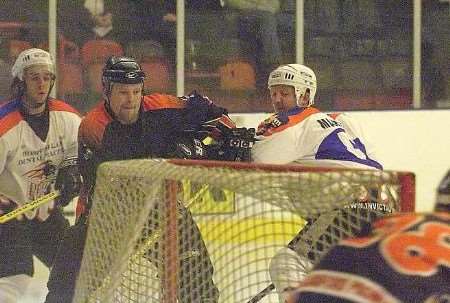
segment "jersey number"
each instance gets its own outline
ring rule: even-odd
[[[336,135],[338,135],[339,140],[343,143],[347,150],[351,153],[356,157],[360,159],[365,160],[367,159],[367,155],[366,155],[364,146],[360,141],[359,139],[352,140],[347,136],[345,132],[340,132]]]
[[[378,242],[380,251],[386,261],[400,273],[412,275],[429,276],[435,274],[439,265],[450,266],[450,226],[437,222],[422,222],[416,230],[408,230],[412,226],[419,223],[425,218],[412,215],[410,216],[394,216],[378,221],[374,225],[374,236],[357,238],[352,238],[344,240],[341,244],[358,248],[363,248]]]

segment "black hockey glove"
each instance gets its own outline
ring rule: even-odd
[[[60,196],[56,203],[62,206],[67,206],[70,201],[79,194],[81,186],[81,177],[79,173],[78,164],[77,158],[70,158],[63,161],[60,166],[57,173],[55,185],[55,189],[60,191]]]
[[[185,132],[185,138],[179,139],[176,145],[175,157],[185,159],[204,160],[208,159],[206,147],[200,138],[195,138],[195,133],[188,131]]]
[[[234,123],[227,115],[223,115],[220,117],[203,123],[200,127],[183,131],[181,135],[176,140],[175,138],[176,146],[175,157],[185,159],[212,160],[210,151],[208,154],[208,150],[217,143],[216,139],[222,138],[222,131],[218,128],[218,124],[223,124],[223,127],[228,128],[234,127]]]
[[[199,108],[209,106],[213,104],[213,102],[206,96],[204,96],[200,94],[196,91],[194,90],[189,94],[185,96],[184,96],[180,98],[186,102],[186,106],[192,108]]]
[[[223,133],[222,142],[219,147],[215,153],[214,157],[217,160],[228,161],[247,162],[251,162],[251,149],[255,140],[255,128],[233,128]]]
[[[176,141],[176,157],[187,159],[200,159],[209,160],[232,161],[246,162],[250,161],[251,156],[250,152],[255,140],[255,129],[240,128],[236,128],[234,122],[225,114],[220,117],[203,123],[199,129],[184,131],[182,137]]]
[[[237,128],[234,122],[227,115],[222,115],[222,117],[206,122],[202,126],[202,128],[207,130],[215,141],[215,143],[208,147],[208,154],[210,159],[228,161],[249,162],[251,159],[251,149],[255,140],[255,128]]]
[[[185,121],[185,129],[196,129],[201,126],[204,122],[212,119],[219,118],[223,115],[227,115],[227,110],[214,104],[208,97],[200,94],[194,91],[187,95],[180,98],[185,102],[186,106]]]

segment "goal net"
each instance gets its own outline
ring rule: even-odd
[[[414,210],[414,174],[401,172],[294,166],[262,165],[211,161],[146,159],[104,163],[99,167],[82,264],[76,287],[74,302],[247,302],[271,283],[268,269],[270,261],[276,252],[292,242],[299,254],[306,255],[314,265],[339,239],[356,234],[376,217],[390,212]],[[268,293],[259,302],[277,302],[278,298],[275,293]]]

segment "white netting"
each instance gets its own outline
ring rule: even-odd
[[[266,166],[236,163],[197,161],[130,160],[102,164],[98,170],[92,210],[90,215],[88,234],[82,265],[76,289],[74,302],[177,302],[246,302],[271,283],[268,271],[268,264],[277,251],[288,244],[304,226],[306,217],[311,222],[292,245],[315,264],[325,252],[341,238],[356,233],[380,211],[371,209],[381,207],[381,214],[412,203],[414,176],[398,172],[283,166]],[[270,293],[259,302],[277,302],[277,297]]]

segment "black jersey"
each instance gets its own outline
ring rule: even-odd
[[[313,271],[300,283],[290,298],[289,303],[308,302],[312,303],[321,302],[343,303],[354,302],[416,303],[447,302],[450,298],[450,217],[449,213],[420,214],[408,213],[389,216],[375,222],[370,233],[364,236],[344,240],[327,254]]]
[[[81,193],[77,211],[82,213],[82,220],[78,220],[77,224],[69,229],[59,251],[47,285],[49,291],[45,303],[70,302],[74,293],[75,281],[80,268],[89,221],[86,217],[90,207],[90,199],[95,181],[96,168],[99,164],[106,161],[145,158],[165,158],[173,156],[176,146],[177,138],[183,135],[183,130],[194,129],[208,120],[216,118],[226,114],[226,110],[208,102],[187,106],[185,99],[167,95],[155,94],[143,97],[138,119],[134,124],[126,125],[119,123],[108,110],[104,102],[100,103],[83,118],[79,131],[79,143],[80,147],[79,160],[80,171],[83,176],[84,187]],[[194,256],[180,260],[180,285],[194,285],[187,290],[180,291],[178,301],[187,303],[204,301],[217,302],[219,294],[212,278],[214,270],[199,230],[189,211],[179,202],[178,239],[190,238],[191,242],[186,245],[179,245],[179,255]],[[159,244],[157,240],[154,247],[149,248],[145,256],[151,262],[158,262],[162,257],[157,248]],[[159,227],[155,225],[161,214],[156,206],[149,217],[149,223],[155,230]],[[191,271],[198,267],[199,263],[209,274],[195,279],[196,274]]]

